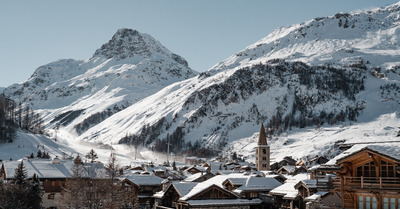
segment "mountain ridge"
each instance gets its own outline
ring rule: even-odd
[[[162,149],[168,141],[176,146],[171,148],[173,152],[186,149],[197,149],[201,147],[208,147],[215,150],[224,149],[242,139],[252,135],[258,131],[260,123],[266,124],[272,136],[284,133],[292,128],[331,126],[337,124],[353,124],[359,121],[370,121],[382,114],[389,114],[396,110],[395,96],[399,82],[400,56],[399,42],[400,38],[399,17],[399,3],[387,7],[371,11],[355,12],[350,14],[342,13],[324,18],[316,18],[304,23],[278,29],[269,35],[195,77],[173,84],[133,105],[90,129],[81,136],[80,140],[95,141],[109,143],[133,143]],[[391,108],[380,110],[379,105]],[[380,24],[380,20],[385,20],[384,24]]]
[[[171,52],[149,35],[130,29],[119,29],[111,40],[95,52],[94,56],[86,60],[63,59],[38,67],[28,80],[20,84],[15,84],[5,89],[5,93],[17,102],[35,109],[44,117],[45,124],[51,128],[70,125],[82,127],[83,123],[93,116],[91,120],[97,123],[103,119],[123,109],[145,97],[154,93],[167,85],[196,75],[197,73],[189,68],[185,59]],[[97,119],[93,120],[94,115],[100,115]],[[110,44],[118,41],[117,45]],[[106,58],[106,54],[113,55]]]

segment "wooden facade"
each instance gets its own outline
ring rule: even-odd
[[[339,172],[337,172],[338,178],[335,179],[334,184],[334,192],[341,197],[341,203],[343,208],[357,208],[361,209],[366,208],[375,209],[400,209],[400,160],[396,159],[392,157],[367,148],[365,148],[338,160],[337,163],[341,168]]]

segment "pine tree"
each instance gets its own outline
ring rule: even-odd
[[[24,165],[22,160],[18,165],[18,166],[15,170],[14,177],[12,181],[12,184],[15,184],[21,186],[26,186],[28,185],[27,172]]]
[[[41,205],[42,201],[43,192],[40,187],[40,182],[38,176],[35,174],[34,174],[31,181],[30,182],[30,190],[28,194],[27,201],[29,204],[31,209],[41,209]]]
[[[86,158],[90,159],[91,161],[92,164],[96,159],[98,159],[97,153],[93,150],[95,149],[91,149],[87,155],[86,154]]]

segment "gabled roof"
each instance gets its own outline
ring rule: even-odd
[[[344,160],[345,160],[362,152],[367,150],[367,151],[375,153],[383,156],[398,162],[400,162],[400,143],[388,143],[384,144],[374,145],[357,144],[352,147],[344,152],[337,156],[333,159],[326,163],[328,165],[337,164]]]
[[[276,187],[268,193],[272,195],[283,196],[283,199],[288,199],[292,200],[296,199],[298,195],[298,191],[294,187],[299,181],[309,179],[309,175],[307,173],[304,173],[293,176],[288,176],[288,178],[285,182],[285,183],[280,186]]]
[[[269,178],[263,177],[254,177],[252,176],[247,179],[245,184],[236,189],[234,192],[240,193],[244,192],[255,191],[269,191],[283,184],[281,184],[281,183],[274,178],[270,177]]]
[[[137,185],[142,186],[161,186],[164,179],[154,175],[141,175],[134,174],[126,176],[125,175],[124,179],[128,180]]]
[[[302,180],[297,183],[294,187],[297,189],[302,185],[305,187],[309,188],[309,189],[313,188],[317,188],[317,183],[316,179],[305,179],[307,180]]]
[[[190,182],[185,183],[181,182],[177,183],[173,183],[172,185],[176,190],[181,197],[182,197],[188,194],[198,183]]]
[[[199,173],[193,174],[189,176],[182,181],[187,182],[193,182],[199,179],[204,176],[209,175],[215,176],[215,174],[209,173],[205,172],[207,173]]]
[[[52,163],[52,160],[46,159],[32,159],[28,160],[23,160],[25,169],[26,169],[28,178],[32,178],[33,174],[37,174],[40,179],[52,179],[50,178],[58,179],[71,178],[73,175],[72,169],[74,165],[73,160],[60,160],[59,164]],[[81,165],[85,170],[84,177],[94,178],[103,176],[105,173],[104,165],[101,163],[86,163]],[[20,162],[21,161],[9,161],[4,163],[5,170],[7,180],[14,177],[15,170]]]
[[[222,184],[226,179],[231,178],[237,178],[241,176],[243,176],[243,174],[238,173],[227,175],[218,175],[211,178],[203,182],[199,183],[187,194],[179,199],[184,201],[188,200],[202,192],[210,188],[215,186],[218,187],[226,192],[231,194],[235,196],[237,196],[224,188]]]

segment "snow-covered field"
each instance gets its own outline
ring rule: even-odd
[[[62,130],[58,131],[56,137],[55,133],[51,133],[52,137],[48,137],[43,135],[32,134],[20,131],[17,132],[17,137],[13,143],[0,143],[0,159],[4,161],[15,160],[19,160],[27,157],[32,153],[36,156],[38,151],[44,151],[49,153],[52,159],[57,156],[61,158],[66,157],[75,157],[79,154],[86,161],[85,155],[93,148],[98,155],[98,160],[106,165],[112,153],[114,153],[120,166],[135,165],[139,165],[143,163],[155,162],[156,163],[162,163],[166,161],[166,156],[165,154],[153,152],[144,148],[141,148],[137,150],[133,147],[126,145],[115,145],[111,146],[102,144],[83,142],[75,140],[74,136]],[[177,158],[170,158],[171,161],[175,159],[178,160],[182,160]]]
[[[332,159],[344,151],[339,150],[339,145],[343,143],[348,144],[357,144],[358,147],[370,144],[378,145],[379,144],[392,144],[393,146],[400,147],[400,137],[397,137],[400,123],[400,113],[396,112],[389,114],[385,114],[370,122],[358,123],[354,125],[350,124],[334,126],[326,126],[319,128],[298,129],[293,130],[282,136],[267,140],[271,148],[271,161],[276,162],[281,160],[286,156],[291,156],[295,159],[305,159],[307,156],[311,158],[315,156],[325,156]],[[239,155],[247,156],[249,161],[254,162],[254,152],[258,138],[258,134],[254,134],[253,136],[236,141],[230,144]],[[228,146],[227,150],[231,149]]]

